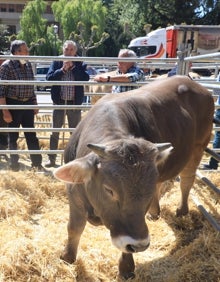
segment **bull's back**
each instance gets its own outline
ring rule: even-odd
[[[69,148],[75,143],[75,153],[74,158],[82,156],[90,152],[86,145],[89,143],[104,143],[108,141],[132,135],[136,137],[141,137],[154,143],[169,142],[174,146],[174,152],[166,165],[173,175],[182,168],[189,158],[196,144],[200,144],[204,148],[208,143],[211,133],[214,108],[214,102],[210,93],[202,86],[186,77],[178,76],[154,82],[135,90],[118,94],[109,94],[102,98],[88,113],[78,126],[70,141]],[[68,162],[73,156],[71,150],[67,149]],[[165,172],[161,167],[161,173]],[[175,162],[175,169],[173,169]]]
[[[148,124],[144,130],[146,139],[154,143],[165,142],[169,142],[173,145],[174,150],[167,162],[160,167],[161,180],[172,177],[180,172],[194,153],[198,147],[205,149],[210,139],[213,123],[212,125],[214,110],[214,101],[212,96],[207,89],[186,77],[174,77],[157,84],[152,84],[145,88],[151,93],[146,100],[148,100],[150,114],[145,111],[145,118],[149,119]]]

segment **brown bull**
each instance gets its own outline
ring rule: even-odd
[[[136,90],[119,94],[108,94],[96,103],[77,127],[69,142],[65,151],[65,160],[66,164],[55,171],[55,176],[68,183],[67,187],[70,207],[70,217],[68,227],[68,242],[62,258],[66,261],[71,263],[75,261],[80,237],[88,220],[92,224],[103,224],[109,229],[113,244],[123,252],[119,262],[119,274],[125,278],[133,277],[135,267],[132,253],[143,251],[148,248],[150,240],[145,218],[147,212],[154,218],[158,218],[160,211],[158,196],[160,184],[165,181],[179,174],[181,179],[180,184],[182,197],[177,212],[178,217],[188,214],[188,195],[194,181],[196,169],[199,164],[205,149],[210,139],[214,109],[214,102],[212,96],[207,90],[197,83],[184,76],[177,76],[153,82]]]

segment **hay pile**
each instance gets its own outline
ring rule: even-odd
[[[67,237],[66,225],[68,220],[68,205],[64,185],[51,177],[27,171],[15,172],[0,170],[0,179],[0,282],[20,281],[25,282],[29,281],[34,282],[65,282],[73,281],[84,282],[105,282],[122,281],[117,276],[117,264],[120,253],[111,243],[108,230],[103,227],[94,227],[88,224],[82,236],[79,249],[78,258],[75,264],[69,265],[59,259]],[[157,222],[148,222],[151,236],[151,246],[145,252],[134,255],[136,266],[136,277],[133,282],[159,282],[210,281],[215,282],[220,281],[220,234],[213,230],[190,200],[190,215],[183,218],[176,218],[174,214],[179,197],[178,183],[174,182],[174,187],[164,194],[161,200],[162,216]],[[193,192],[199,195],[207,209],[220,221],[220,211],[219,198],[198,181]],[[220,187],[220,178],[215,174],[213,181]]]

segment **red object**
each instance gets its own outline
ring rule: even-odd
[[[167,50],[167,57],[170,58],[176,58],[177,46],[177,34],[178,30],[176,29],[170,29],[166,31]]]

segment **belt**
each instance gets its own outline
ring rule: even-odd
[[[61,99],[60,102],[60,104],[63,104],[66,105],[64,104],[69,105],[73,105],[73,100],[65,100]]]
[[[22,102],[26,102],[32,99],[30,98],[21,98],[15,97],[11,97],[7,99],[9,99],[18,101]]]

